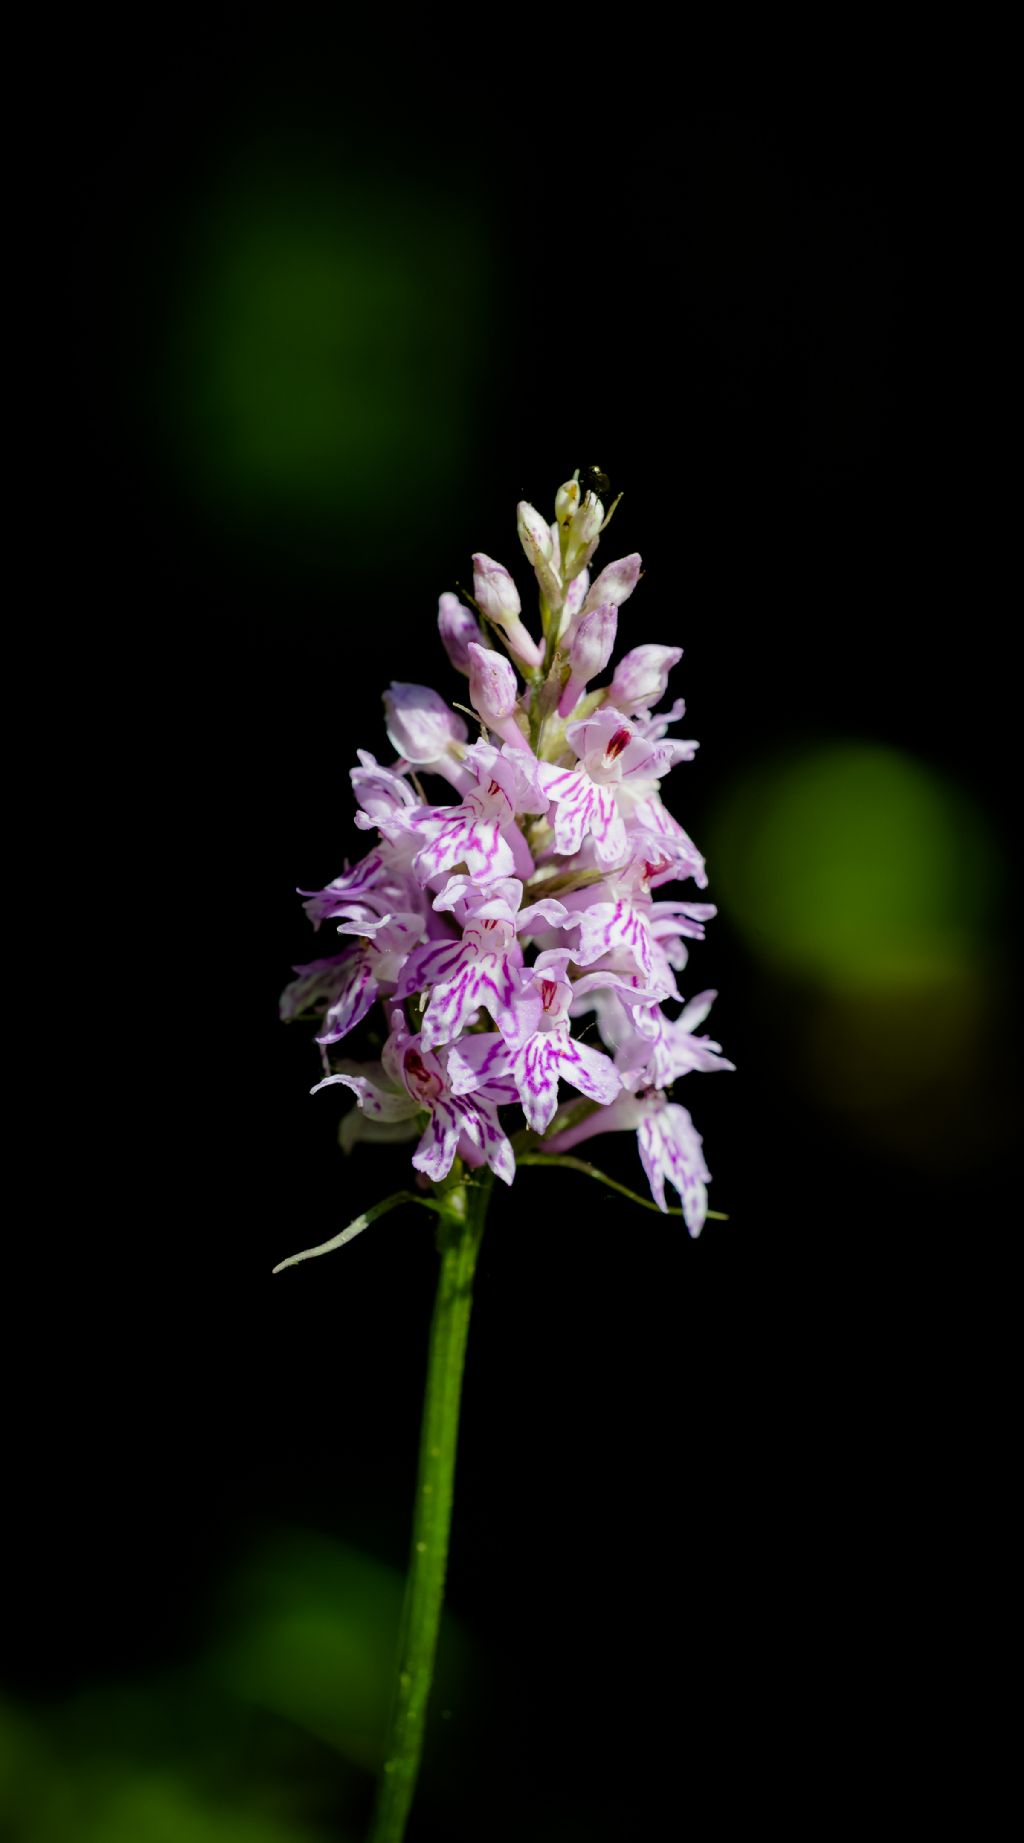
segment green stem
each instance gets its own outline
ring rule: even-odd
[[[418,1775],[442,1609],[450,1529],[463,1366],[472,1299],[472,1284],[492,1182],[491,1172],[485,1170],[439,1196],[441,1219],[438,1236],[441,1266],[430,1337],[410,1561],[400,1639],[398,1677],[369,1843],[402,1843]]]
[[[617,1192],[639,1206],[660,1215],[681,1217],[685,1214],[681,1208],[669,1207],[662,1211],[655,1202],[636,1193],[589,1163],[571,1155],[524,1151],[515,1146],[517,1165],[560,1166],[593,1178],[611,1190]],[[728,1216],[709,1209],[706,1214],[708,1219],[728,1221]]]

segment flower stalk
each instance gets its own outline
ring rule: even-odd
[[[398,1674],[369,1843],[402,1843],[417,1781],[441,1619],[449,1542],[462,1382],[475,1270],[493,1178],[486,1168],[467,1183],[463,1178],[439,1194],[440,1220],[438,1235],[441,1265],[430,1336],[410,1560],[399,1645]]]
[[[427,686],[396,679],[383,696],[390,763],[361,748],[350,774],[358,829],[374,836],[371,848],[323,889],[302,892],[313,927],[334,924],[340,949],[298,967],[280,1002],[285,1020],[317,1017],[323,1077],[314,1087],[355,1097],[339,1131],[342,1146],[411,1144],[416,1190],[396,1190],[330,1237],[278,1264],[285,1268],[344,1246],[378,1218],[411,1201],[436,1212],[441,1268],[431,1333],[412,1543],[397,1680],[370,1843],[402,1843],[418,1773],[443,1602],[463,1368],[475,1266],[493,1179],[511,1187],[519,1164],[568,1168],[650,1212],[681,1218],[696,1237],[709,1214],[702,1138],[674,1091],[686,1074],[732,1069],[718,1043],[698,1033],[716,994],[709,989],[686,998],[677,981],[715,908],[690,894],[665,895],[665,884],[708,881],[702,856],[661,796],[664,777],[694,756],[697,743],[667,735],[684,713],[683,699],[658,709],[682,648],[645,641],[626,651],[602,685],[643,573],[638,552],[614,559],[591,580],[590,566],[616,502],[605,513],[606,476],[591,467],[557,489],[554,524],[524,500],[517,508],[517,531],[538,592],[540,640],[524,619],[520,591],[506,566],[481,552],[473,555],[473,596],[441,595],[437,626],[449,663],[468,683],[468,705]],[[612,1131],[634,1134],[650,1201],[576,1155],[577,1146]],[[377,1008],[373,1061],[335,1053]],[[421,776],[447,783],[441,803],[425,795]]]

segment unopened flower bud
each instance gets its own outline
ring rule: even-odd
[[[589,562],[597,546],[604,517],[603,504],[592,494],[588,494],[570,528],[564,563],[566,580],[576,577]]]
[[[586,611],[605,603],[613,603],[616,607],[621,606],[634,590],[639,579],[641,568],[641,558],[638,552],[632,554],[607,565],[594,580],[584,605]]]
[[[524,501],[517,506],[517,529],[524,551],[534,570],[540,589],[552,613],[561,607],[563,596],[562,582],[556,561],[558,552],[549,527],[535,508]]]
[[[518,590],[508,570],[481,552],[473,556],[474,572],[474,596],[483,614],[501,631],[512,654],[528,668],[535,669],[542,663],[543,655],[541,648],[532,638],[520,618],[521,604]]]
[[[564,718],[570,715],[590,680],[603,670],[609,661],[614,646],[617,626],[617,609],[611,603],[582,615],[573,639],[570,653],[571,675],[564,688],[558,706],[559,715]]]
[[[473,555],[474,577],[474,596],[482,612],[496,624],[501,625],[508,619],[518,619],[521,613],[521,599],[510,573],[499,563],[482,553]]]
[[[463,744],[467,737],[466,725],[433,688],[394,681],[384,696],[388,737],[398,754],[413,765],[430,766],[450,755],[454,744]]]
[[[560,621],[559,636],[563,651],[568,650],[584,607],[589,587],[589,573],[585,568],[567,584]]]
[[[604,520],[604,508],[602,503],[594,494],[587,494],[575,525],[574,535],[581,544],[587,543],[599,533]]]
[[[580,489],[578,480],[569,480],[558,489],[555,503],[556,519],[560,526],[572,521],[578,511],[580,502]]]
[[[682,648],[646,644],[636,648],[625,655],[618,663],[608,695],[610,704],[627,713],[637,709],[651,709],[665,693],[669,672],[682,656]]]
[[[449,591],[440,596],[438,611],[438,627],[443,644],[453,667],[465,675],[469,673],[469,657],[467,649],[470,642],[479,640],[480,630],[476,617]]]
[[[511,662],[496,650],[471,642],[469,646],[469,688],[471,701],[485,723],[493,728],[511,714],[516,705],[518,690],[516,675]]]
[[[517,527],[521,543],[530,562],[535,566],[540,559],[550,560],[552,547],[550,529],[539,513],[528,502],[522,501],[517,505]]]

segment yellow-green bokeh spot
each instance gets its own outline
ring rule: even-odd
[[[986,819],[963,790],[909,754],[869,742],[814,746],[753,767],[730,790],[712,816],[707,843],[714,894],[756,954],[778,966],[836,988],[888,989],[954,983],[979,953],[993,897],[995,854]]]

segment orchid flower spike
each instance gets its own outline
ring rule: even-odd
[[[473,555],[473,611],[449,591],[440,596],[437,627],[449,664],[464,681],[443,691],[398,677],[384,693],[384,726],[394,760],[361,750],[351,772],[357,830],[368,832],[370,850],[321,890],[304,893],[308,916],[340,937],[335,950],[299,965],[280,1002],[284,1019],[313,1019],[327,1071],[319,1086],[351,1098],[342,1144],[408,1143],[412,1176],[445,1185],[454,1169],[488,1166],[506,1184],[516,1177],[515,1145],[558,1157],[606,1132],[633,1131],[656,1208],[665,1210],[668,1185],[693,1235],[705,1222],[709,1176],[700,1135],[674,1093],[683,1076],[731,1069],[717,1042],[698,1034],[714,993],[683,1000],[678,980],[715,909],[699,897],[708,880],[703,858],[663,798],[667,775],[691,759],[697,744],[667,735],[684,707],[656,710],[683,649],[642,640],[620,656],[604,689],[590,688],[609,667],[642,567],[636,552],[609,563],[591,581],[590,566],[606,518],[604,505],[575,475],[558,487],[553,525],[524,500],[515,511],[519,539],[536,584],[543,645],[532,636],[516,582],[504,564],[479,551]],[[376,1017],[377,1060],[350,1061],[351,1041]],[[423,775],[448,783],[447,798],[433,804],[422,784]],[[464,717],[476,714],[480,734],[472,740]]]

